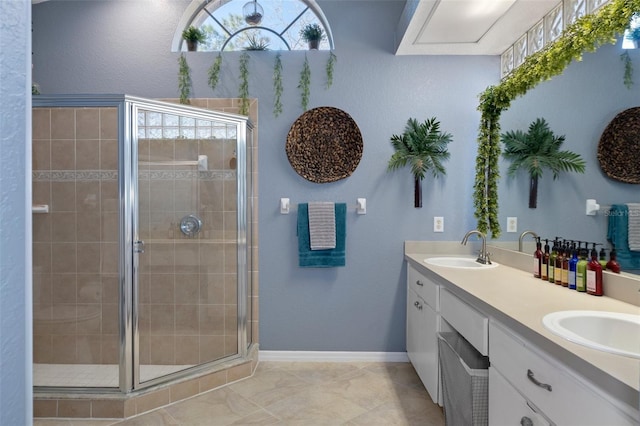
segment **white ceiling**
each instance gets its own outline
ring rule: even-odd
[[[398,40],[397,55],[500,55],[532,26],[541,20],[543,16],[559,4],[559,0],[408,0],[398,26]]]

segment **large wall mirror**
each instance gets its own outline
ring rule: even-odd
[[[544,117],[556,135],[565,135],[566,139],[561,148],[581,154],[587,164],[585,174],[563,173],[556,181],[548,170],[539,181],[537,209],[528,209],[529,181],[527,173],[522,170],[514,179],[507,176],[508,162],[501,158],[500,164],[499,199],[499,217],[503,232],[499,241],[516,241],[523,230],[533,230],[543,238],[561,237],[565,239],[603,243],[608,250],[607,233],[609,206],[613,204],[640,203],[640,185],[625,183],[611,179],[602,171],[597,158],[598,143],[604,130],[617,114],[629,108],[640,106],[640,49],[627,50],[635,69],[634,84],[628,89],[623,82],[624,64],[620,56],[623,52],[621,39],[616,44],[602,46],[592,53],[585,53],[582,61],[574,62],[567,67],[562,74],[540,84],[521,97],[513,101],[510,108],[503,113],[501,119],[501,132],[520,129],[526,132],[531,122],[540,117]],[[594,217],[585,214],[586,199],[595,199],[602,207]],[[518,217],[518,229],[516,233],[507,233],[507,217]],[[640,164],[640,151],[637,160]]]

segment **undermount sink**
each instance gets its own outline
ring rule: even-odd
[[[561,311],[548,314],[542,320],[544,327],[553,333],[570,341],[593,349],[634,358],[640,358],[640,315],[598,311],[577,311]]]
[[[424,259],[425,263],[430,265],[437,266],[462,269],[489,269],[497,267],[499,265],[496,263],[486,264],[482,264],[476,261],[476,258],[470,257],[433,257]]]

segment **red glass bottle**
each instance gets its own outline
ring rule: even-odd
[[[587,266],[587,278],[586,282],[587,288],[587,293],[591,295],[599,296],[603,296],[603,280],[602,267],[598,260],[598,255],[594,244],[594,246],[591,252],[591,259]]]

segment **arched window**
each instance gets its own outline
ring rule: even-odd
[[[333,46],[332,35],[325,17],[318,5],[312,0],[199,0],[193,2],[186,11],[174,36],[173,51],[187,51],[186,44],[181,37],[182,31],[191,25],[203,31],[206,36],[206,41],[198,46],[198,51],[280,50],[308,50],[308,45],[301,35],[301,31],[306,25],[316,24],[324,31],[324,38],[319,45],[319,50],[331,50]]]

